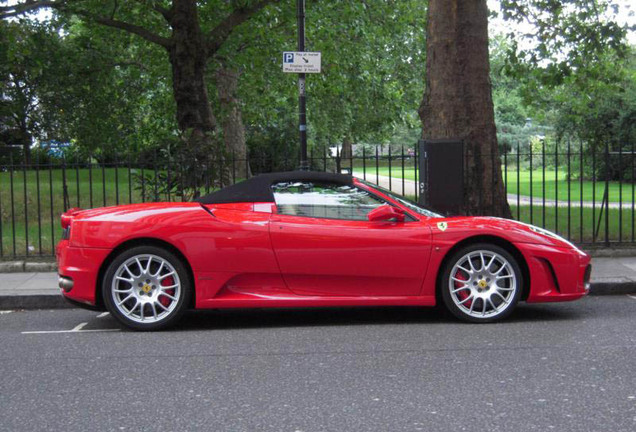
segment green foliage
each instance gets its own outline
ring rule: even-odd
[[[74,19],[67,21],[61,19],[52,22],[40,23],[24,20],[16,22],[0,21],[3,37],[0,42],[3,59],[1,68],[3,90],[2,117],[15,120],[8,127],[17,128],[21,125],[14,119],[21,119],[32,138],[38,141],[56,140],[63,142],[71,142],[102,160],[114,160],[123,152],[137,151],[145,147],[154,145],[166,137],[174,134],[175,129],[170,84],[165,68],[160,59],[165,55],[154,47],[136,43],[136,38],[126,33],[109,31],[100,26],[91,26]]]
[[[545,135],[547,144],[559,147],[559,151],[565,152],[568,142],[582,143],[585,155],[582,172],[586,179],[608,177],[613,180],[633,178],[629,165],[610,158],[607,164],[603,151],[630,151],[636,137],[636,82],[634,49],[626,44],[625,37],[629,27],[620,27],[614,20],[619,8],[607,1],[561,1],[557,2],[533,0],[513,1],[503,0],[501,4],[504,17],[531,27],[532,31],[524,35],[510,32],[505,39],[498,37],[493,42],[493,98],[495,103],[500,141],[505,145],[512,141],[527,142],[527,137],[511,137],[501,131],[515,131],[514,123],[524,114],[533,119],[533,124],[544,125],[539,135]],[[575,172],[579,174],[581,167],[577,166]]]
[[[618,6],[607,0],[500,0],[501,10],[504,18],[530,28],[530,32],[524,33],[510,31],[508,35],[510,45],[508,71],[521,78],[531,75],[538,85],[561,85],[567,78],[585,79],[589,76],[603,77],[594,73],[590,66],[603,62],[605,53],[612,52],[622,58],[627,52],[625,37],[630,28],[618,25],[611,17],[619,13]]]
[[[307,75],[307,99],[309,134],[309,143],[319,152],[322,148],[340,143],[347,137],[354,142],[365,141],[383,142],[389,139],[398,127],[420,128],[415,114],[423,90],[425,6],[424,2],[412,0],[404,1],[387,0],[367,2],[349,0],[340,2],[307,1],[307,51],[322,51],[322,73]],[[282,52],[296,49],[296,16],[292,2],[281,2],[264,10],[230,40],[218,55],[242,73],[239,90],[244,118],[249,135],[248,140],[253,151],[257,151],[256,139],[270,142],[282,139],[296,141],[298,95],[296,74],[284,74],[281,69]],[[271,139],[262,135],[268,131],[272,132]]]

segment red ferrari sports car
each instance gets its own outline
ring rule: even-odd
[[[441,301],[455,317],[472,322],[491,322],[508,316],[519,301],[544,302],[576,300],[588,292],[591,267],[589,256],[564,239],[544,229],[506,219],[490,217],[443,217],[384,189],[348,175],[301,171],[260,175],[187,203],[149,203],[84,210],[72,209],[61,216],[64,235],[57,248],[60,287],[66,299],[89,308],[106,309],[122,324],[136,330],[155,330],[174,324],[188,308],[204,309],[221,308],[349,306],[434,306]]]

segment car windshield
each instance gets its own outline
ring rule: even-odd
[[[439,214],[427,209],[422,207],[416,203],[408,199],[389,190],[367,181],[365,180],[357,179],[362,183],[372,188],[376,189],[380,191],[391,198],[417,213],[428,217],[439,218],[444,217]]]

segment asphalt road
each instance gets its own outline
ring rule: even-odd
[[[439,311],[408,308],[223,311],[191,312],[177,330],[155,333],[120,332],[113,318],[82,310],[18,311],[0,314],[0,430],[58,430],[291,431],[612,431],[636,431],[636,299],[625,296],[589,297],[570,304],[520,306],[512,318],[501,324],[473,325],[458,323]],[[22,333],[36,331],[61,331],[65,333]]]

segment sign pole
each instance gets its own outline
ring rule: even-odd
[[[298,81],[299,95],[299,122],[300,144],[300,170],[309,170],[309,164],[307,158],[307,136],[306,113],[305,77],[305,73],[300,73]],[[297,0],[297,14],[298,36],[298,52],[305,52],[305,0]]]

